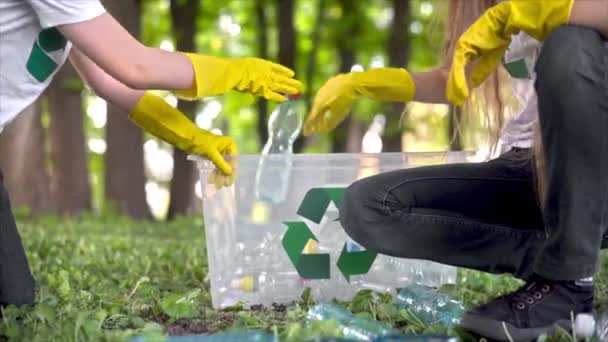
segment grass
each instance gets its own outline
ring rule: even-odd
[[[301,301],[287,306],[241,308],[219,311],[211,309],[207,275],[206,253],[202,218],[183,218],[170,223],[149,223],[114,217],[83,217],[77,220],[64,220],[54,217],[36,219],[19,219],[19,225],[32,269],[38,284],[37,305],[23,308],[10,307],[3,310],[4,318],[0,323],[0,340],[19,341],[128,341],[130,337],[138,335],[155,336],[193,334],[209,334],[230,329],[263,329],[290,341],[296,341],[337,335],[336,325],[331,322],[320,322],[308,327],[303,322],[307,308],[314,303],[305,293]],[[458,335],[465,341],[478,340],[459,330],[450,331],[440,326],[426,326],[403,310],[393,305],[389,296],[363,291],[350,302],[343,304],[356,314],[384,321],[406,332],[441,332]],[[458,286],[444,288],[468,306],[475,305],[516,288],[520,284],[508,276],[495,276],[469,271],[460,271]],[[597,305],[602,306],[608,304],[608,273],[603,269],[598,278]],[[574,341],[570,335],[561,334],[546,341]]]

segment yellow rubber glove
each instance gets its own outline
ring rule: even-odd
[[[511,36],[517,34],[522,31],[540,41],[544,40],[551,31],[560,26],[568,23],[574,0],[510,0],[499,4],[491,8],[483,15],[460,37],[454,53],[452,64],[446,90],[448,100],[456,105],[461,106],[469,96],[465,70],[467,63],[476,62],[471,75],[471,83],[473,87],[477,87],[495,71],[511,41]]]
[[[163,140],[188,153],[204,156],[216,165],[219,170],[228,175],[232,175],[232,169],[228,162],[224,159],[223,155],[233,155],[237,154],[237,147],[233,140],[229,137],[216,135],[205,130],[199,128],[188,118],[182,113],[168,104],[163,99],[148,92],[146,92],[129,115],[129,119],[148,132]]]
[[[192,89],[175,91],[176,95],[182,99],[193,100],[207,96],[219,95],[231,90],[236,90],[250,93],[257,96],[261,96],[269,100],[280,102],[287,101],[283,94],[294,94],[299,92],[302,84],[293,78],[294,74],[292,70],[281,65],[257,58],[223,58],[185,53],[192,63],[195,75],[195,83]]]
[[[224,174],[223,172],[218,169],[213,170],[209,176],[207,180],[207,184],[211,184],[215,186],[218,190],[222,188],[231,186],[235,182],[238,171],[238,158],[229,158],[228,162],[232,170],[232,174],[228,175]]]
[[[399,68],[378,68],[363,72],[356,72],[338,75],[330,79],[321,87],[316,96],[310,113],[305,123],[304,132],[307,136],[314,133],[326,133],[335,129],[348,115],[356,99],[361,96],[365,96],[374,100],[396,102],[408,102],[412,100],[415,94],[415,85],[411,76],[406,70]]]

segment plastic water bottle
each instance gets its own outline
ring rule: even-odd
[[[374,339],[372,342],[458,342],[460,338],[438,334],[426,334],[420,335],[408,334],[406,335],[399,335],[385,336]]]
[[[458,342],[460,338],[436,334],[427,334],[421,335],[409,334],[404,335],[397,335],[383,336],[375,338],[370,342]],[[352,339],[336,338],[323,338],[307,341],[310,342],[352,342],[357,341]]]
[[[372,123],[365,134],[362,140],[362,153],[378,153],[382,152],[383,143],[382,142],[382,136],[384,132],[386,121],[385,115],[379,114],[374,117],[374,118]]]
[[[341,328],[343,336],[348,339],[353,339],[359,341],[370,341],[379,336],[396,334],[397,331],[380,322],[356,316],[339,305],[331,303],[323,303],[317,305],[310,309],[307,316],[309,320],[315,321],[332,320],[336,321]]]
[[[169,336],[163,339],[164,342],[279,342],[278,338],[264,332],[255,330],[250,331],[222,333],[213,335],[202,335],[180,336]],[[147,342],[158,341],[158,338],[154,338],[136,337],[131,340],[131,342]]]
[[[397,297],[397,303],[402,307],[408,310],[423,322],[428,325],[432,325],[438,323],[449,327],[453,327],[459,324],[461,318],[464,313],[464,306],[459,302],[426,286],[413,284],[400,291]]]
[[[598,341],[608,341],[608,313],[601,313],[603,314],[598,314],[594,320],[595,330],[595,337],[596,337]]]
[[[255,189],[256,199],[277,204],[285,201],[288,190],[292,163],[291,156],[293,152],[293,144],[299,135],[301,131],[303,123],[303,117],[300,112],[296,109],[296,103],[300,100],[300,95],[289,95],[287,101],[281,104],[272,112],[268,121],[268,139],[263,149],[256,176],[256,182]]]
[[[592,314],[588,313],[580,313],[575,317],[574,324],[574,333],[577,338],[590,338],[595,334],[596,323],[595,319]],[[606,341],[605,336],[602,340],[600,337],[600,341]]]

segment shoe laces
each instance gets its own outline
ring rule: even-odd
[[[510,300],[515,308],[519,310],[523,310],[532,305],[540,301],[552,290],[552,286],[549,284],[535,280],[527,284],[518,290],[510,296]]]

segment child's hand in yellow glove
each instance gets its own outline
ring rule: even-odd
[[[235,171],[231,166],[231,164],[224,159],[224,156],[233,156],[238,153],[236,144],[232,138],[227,136],[220,136],[199,128],[197,128],[197,132],[193,134],[192,143],[190,148],[188,148],[187,152],[197,155],[203,156],[210,160],[224,175],[233,176]]]
[[[299,92],[302,85],[299,81],[293,78],[294,72],[290,69],[263,59],[255,58],[224,58],[186,53],[193,65],[195,76],[195,83],[191,89],[174,91],[178,97],[191,100],[207,96],[219,95],[231,90],[247,92],[257,96],[261,96],[269,100],[280,102],[287,101],[283,94],[295,94]]]
[[[313,133],[326,133],[332,131],[344,120],[351,110],[355,100],[362,96],[381,101],[406,102],[413,100],[415,92],[415,85],[411,76],[406,70],[398,68],[378,68],[363,72],[357,72],[337,75],[326,82],[317,93],[312,109],[305,123],[304,134],[309,135]]]
[[[544,40],[551,31],[560,26],[568,23],[574,0],[509,0],[501,3],[491,8],[474,23],[460,38],[455,50],[446,90],[448,100],[456,105],[461,106],[469,96],[469,92],[465,72],[466,65],[472,62],[477,62],[471,74],[471,83],[473,87],[477,87],[490,75],[495,71],[511,41],[511,36],[523,31],[540,41]]]
[[[181,112],[168,104],[161,98],[150,93],[146,92],[129,115],[130,120],[131,120],[148,132],[163,140],[188,153],[204,156],[216,165],[217,168],[226,175],[231,175],[233,171],[229,163],[224,159],[223,155],[237,155],[237,149],[236,145],[232,138],[225,136],[219,136],[205,130],[199,128]]]
[[[213,184],[217,190],[219,190],[224,187],[228,187],[234,184],[238,173],[238,159],[233,157],[226,159],[231,168],[232,172],[231,174],[227,175],[218,169],[213,170],[209,176],[207,180],[207,184]]]

